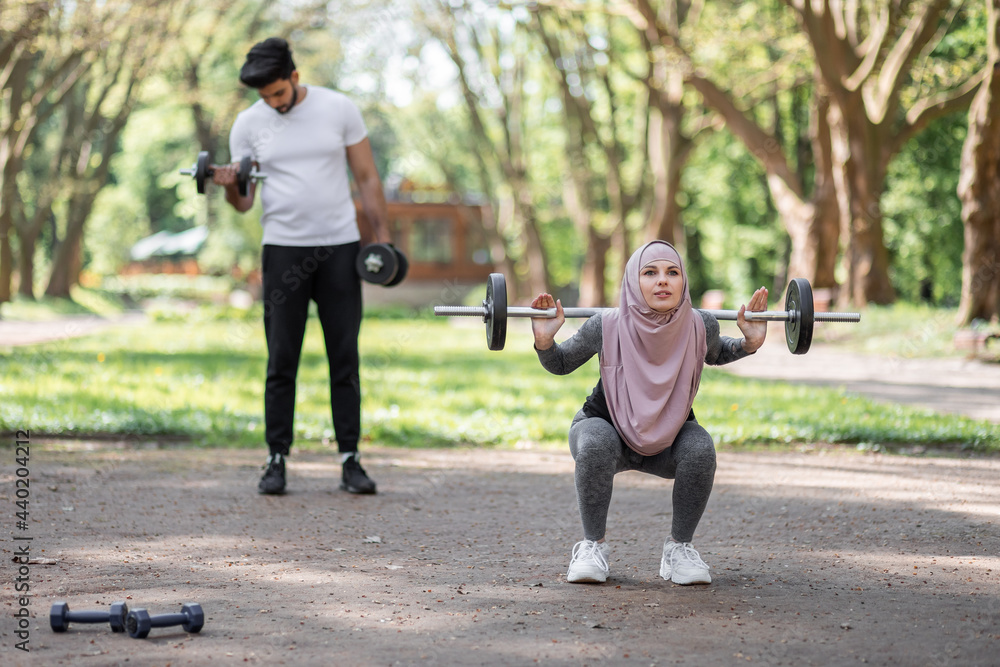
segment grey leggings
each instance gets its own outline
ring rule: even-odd
[[[597,541],[605,537],[608,512],[612,496],[614,474],[629,470],[635,470],[674,480],[672,495],[673,512],[672,535],[676,541],[691,542],[712,490],[716,465],[716,456],[713,440],[706,430],[693,420],[685,423],[671,447],[656,455],[643,457],[625,445],[612,424],[601,418],[587,417],[580,411],[575,417],[569,431],[569,445],[575,464],[575,482],[585,539]]]

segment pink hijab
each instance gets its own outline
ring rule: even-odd
[[[686,271],[680,257],[673,246],[663,241],[653,241],[638,249],[628,261],[622,284],[619,309],[604,312],[602,319],[603,337],[601,373],[604,390],[615,427],[627,446],[645,456],[660,453],[672,445],[677,434],[689,416],[699,385],[707,347],[704,322],[692,307]],[[639,284],[640,271],[653,260],[668,260],[678,264],[684,278],[683,296],[678,307],[667,313],[656,312],[647,305]]]

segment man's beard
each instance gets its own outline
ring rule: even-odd
[[[297,101],[297,86],[293,86],[293,96],[291,102],[285,107],[277,109],[278,113],[284,114],[288,113],[295,105]]]

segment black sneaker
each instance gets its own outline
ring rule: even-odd
[[[258,491],[262,494],[283,494],[286,486],[285,473],[285,456],[279,453],[274,453],[269,457],[265,466],[265,471],[258,485]]]
[[[357,494],[372,494],[376,493],[376,485],[369,477],[356,458],[352,457],[343,462],[342,479],[340,489]]]

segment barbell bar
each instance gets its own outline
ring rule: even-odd
[[[790,280],[786,294],[784,311],[744,311],[746,321],[776,321],[785,323],[786,344],[792,354],[806,354],[811,345],[814,322],[858,323],[861,318],[860,313],[830,312],[814,312],[811,284],[806,279],[798,278]],[[434,311],[435,316],[456,317],[481,317],[486,324],[487,342],[490,350],[502,350],[505,343],[508,317],[556,318],[556,309],[535,309],[527,307],[508,307],[504,274],[494,273],[488,277],[486,298],[480,306],[435,306]],[[565,318],[589,318],[606,308],[565,307],[564,312]],[[703,310],[719,320],[737,321],[738,310]]]

